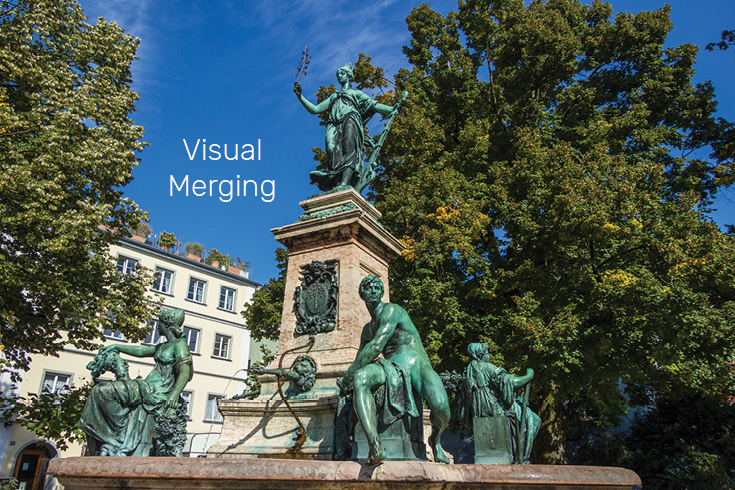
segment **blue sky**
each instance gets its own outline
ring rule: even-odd
[[[146,129],[144,140],[151,144],[140,154],[142,164],[134,170],[134,180],[123,192],[150,213],[151,224],[156,230],[173,232],[182,242],[195,241],[253,264],[251,278],[262,284],[277,273],[273,251],[278,244],[269,229],[294,222],[302,212],[298,202],[319,191],[308,182],[308,172],[314,169],[311,147],[323,145],[323,127],[302,108],[292,92],[295,71],[305,44],[313,58],[308,73],[302,80],[303,90],[310,100],[320,84],[334,83],[336,67],[355,60],[361,51],[390,74],[407,64],[401,48],[410,41],[404,19],[419,2],[395,0],[364,2],[341,0],[268,1],[258,0],[199,2],[159,0],[80,0],[91,23],[99,16],[117,22],[142,40],[133,69],[134,88],[141,95],[133,119]],[[674,29],[669,39],[670,46],[692,41],[702,49],[698,59],[696,81],[712,80],[716,89],[719,116],[735,120],[735,97],[732,78],[735,73],[735,51],[704,52],[705,44],[718,40],[722,30],[735,28],[735,10],[731,0],[671,1]],[[258,196],[253,195],[253,184],[248,184],[248,194],[223,203],[216,188],[213,196],[194,197],[190,187],[193,180],[238,180],[253,180],[258,186]],[[234,145],[260,145],[260,160],[201,160],[204,139],[207,144],[227,144],[230,158],[234,155]],[[727,189],[716,202],[715,220],[721,225],[735,223],[735,192]],[[659,9],[665,2],[656,0],[611,0],[615,12]],[[174,189],[174,197],[170,196],[171,175],[179,185],[189,175],[189,197]],[[455,0],[428,2],[442,14],[457,7]],[[193,161],[189,156],[197,140],[201,140]]]

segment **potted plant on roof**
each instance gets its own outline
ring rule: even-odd
[[[202,261],[202,255],[204,251],[204,246],[198,243],[194,242],[190,242],[185,244],[186,257],[193,260],[200,262]]]
[[[174,234],[164,231],[160,234],[158,244],[162,249],[170,251],[170,249],[176,246],[178,242]]]
[[[220,268],[220,264],[226,264],[228,257],[220,252],[216,248],[210,250],[204,262],[216,268]]]
[[[151,226],[142,221],[132,230],[131,240],[132,239],[141,243],[144,243],[151,232]]]
[[[228,272],[239,275],[243,275],[247,278],[249,274],[249,270],[251,266],[250,262],[243,261],[237,256],[237,265],[231,264],[228,267]]]

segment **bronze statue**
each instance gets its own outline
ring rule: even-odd
[[[525,376],[517,377],[510,374],[504,369],[489,362],[489,346],[484,343],[473,343],[468,346],[468,353],[472,359],[464,372],[464,389],[460,390],[459,418],[470,427],[474,427],[476,463],[507,463],[514,462],[526,464],[530,462],[533,442],[539,430],[541,422],[540,418],[527,407],[528,399],[521,399],[515,395],[515,389],[529,384],[534,375],[533,369],[528,368]],[[480,426],[484,434],[478,434]],[[483,455],[488,459],[482,461]]]
[[[153,443],[155,417],[164,410],[178,410],[181,392],[192,376],[192,357],[182,331],[185,311],[180,310],[161,310],[158,328],[160,335],[167,340],[155,346],[116,344],[103,347],[87,367],[95,379],[106,371],[113,371],[117,380],[94,385],[83,411],[78,425],[86,433],[89,450],[93,456],[150,456]],[[138,357],[154,357],[155,367],[145,379],[130,379],[127,372],[127,362],[119,357],[118,352]]]
[[[250,371],[258,374],[273,375],[285,378],[293,383],[295,390],[299,392],[307,392],[313,388],[316,378],[317,370],[315,361],[310,356],[298,356],[294,361],[290,370],[280,369],[267,369],[259,365],[255,365],[250,368]]]
[[[369,447],[369,454],[365,464],[378,465],[387,458],[378,435],[377,425],[378,415],[387,424],[404,416],[421,417],[421,406],[417,404],[413,394],[414,390],[425,400],[431,412],[430,418],[432,429],[429,441],[436,462],[449,463],[441,447],[440,438],[449,421],[450,414],[447,394],[439,376],[432,367],[416,328],[406,311],[396,304],[381,302],[385,287],[379,277],[371,275],[362,280],[359,291],[371,315],[371,321],[364,328],[358,353],[339,384],[343,395],[354,390],[354,409],[364,429]],[[384,394],[383,407],[379,415],[372,392],[382,387]]]
[[[314,171],[310,173],[310,181],[323,191],[353,187],[360,193],[375,175],[371,165],[363,169],[363,157],[365,149],[381,145],[383,141],[375,142],[365,138],[363,127],[376,112],[385,115],[395,116],[401,104],[390,106],[379,103],[359,90],[353,89],[351,85],[354,79],[352,65],[348,63],[338,69],[336,75],[341,88],[321,103],[314,105],[303,96],[299,82],[294,82],[294,92],[306,110],[312,114],[319,114],[329,111],[325,136],[327,171]],[[390,125],[392,118],[381,136],[382,139]]]

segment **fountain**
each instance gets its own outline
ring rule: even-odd
[[[403,245],[379,224],[381,215],[359,192],[372,178],[375,152],[363,168],[361,135],[355,135],[348,125],[361,123],[359,118],[343,114],[339,128],[326,129],[341,141],[329,152],[328,172],[312,172],[311,178],[324,192],[299,203],[304,211],[298,222],[272,230],[277,240],[288,248],[289,255],[279,347],[275,362],[261,371],[261,393],[254,399],[221,400],[219,407],[224,419],[221,437],[208,451],[207,458],[105,457],[67,458],[51,462],[48,470],[68,489],[105,488],[300,489],[462,489],[466,488],[509,489],[631,489],[642,482],[634,472],[620,468],[518,464],[444,464],[445,456],[437,441],[448,420],[445,390],[434,370],[422,363],[426,355],[420,342],[411,339],[413,324],[401,307],[389,303],[388,264],[402,252]],[[381,105],[349,87],[351,68],[346,66],[337,71],[342,90],[316,107],[304,98],[297,83],[294,91],[310,113],[366,108],[391,115],[387,128],[399,108]],[[381,336],[375,332],[388,325],[394,328],[377,350],[370,350]],[[411,357],[411,366],[421,365],[417,374],[401,364],[407,355]],[[421,394],[431,410],[422,411]],[[420,387],[413,386],[415,376],[424,380]],[[378,151],[387,129],[376,143]],[[347,147],[359,153],[345,155]]]

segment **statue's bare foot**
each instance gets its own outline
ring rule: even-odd
[[[440,463],[449,464],[450,462],[444,453],[442,446],[438,440],[434,442],[432,437],[430,437],[430,444],[434,457],[434,461]]]
[[[383,463],[386,457],[386,453],[382,446],[378,443],[377,447],[373,448],[371,446],[368,457],[365,462],[365,465],[370,466],[375,466],[379,465]]]

